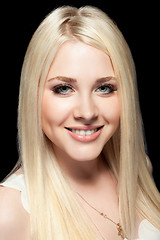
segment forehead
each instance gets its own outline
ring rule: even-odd
[[[102,51],[96,48],[82,42],[78,41],[68,41],[70,42],[65,42],[59,49],[57,52],[55,57],[52,63],[48,74],[48,78],[54,77],[58,75],[63,75],[69,77],[77,78],[77,74],[80,77],[92,77],[97,78],[107,76],[114,76],[114,73],[111,61],[108,55]]]

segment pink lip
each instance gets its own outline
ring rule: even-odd
[[[97,131],[90,135],[82,135],[74,133],[68,129],[66,127],[66,129],[71,137],[77,141],[82,142],[89,142],[93,141],[97,139],[101,133],[101,131],[103,127],[102,125],[101,128]],[[83,125],[83,127],[74,127],[71,129],[84,130],[92,130],[100,127],[101,126],[96,127],[94,126],[93,128],[93,126],[89,128],[87,126],[86,129]]]

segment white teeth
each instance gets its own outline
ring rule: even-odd
[[[80,130],[79,133],[81,135],[85,135],[85,131],[84,130]]]
[[[80,135],[84,136],[87,135],[87,136],[92,134],[98,130],[96,129],[90,130],[84,131],[86,130],[79,130],[71,129],[72,132],[77,134]]]
[[[94,133],[96,131],[94,130],[87,130],[85,135],[90,135]]]

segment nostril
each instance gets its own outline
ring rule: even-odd
[[[87,126],[87,125],[91,125],[97,121],[98,117],[96,116],[92,117],[88,117],[90,118],[84,117],[75,117],[75,120],[80,122]]]

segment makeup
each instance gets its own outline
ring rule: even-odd
[[[88,127],[84,127],[80,126],[82,127],[65,128],[68,132],[71,137],[77,141],[82,142],[91,142],[95,140],[100,136],[103,126],[101,126],[95,127],[97,126],[91,127],[93,126]]]

